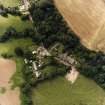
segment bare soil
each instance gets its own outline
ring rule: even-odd
[[[5,93],[2,94],[1,92],[0,97],[0,105],[20,105],[20,101],[19,96],[20,95],[19,90],[18,88],[14,90],[11,90],[11,84],[10,80],[13,74],[15,73],[16,69],[16,65],[14,61],[0,58],[0,88],[2,88],[2,87],[6,89]]]

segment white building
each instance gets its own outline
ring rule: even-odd
[[[41,73],[42,72],[39,72],[37,67],[36,62],[31,63],[33,64],[33,70],[34,68],[33,72],[37,78],[40,77]]]

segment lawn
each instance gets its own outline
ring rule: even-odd
[[[41,84],[39,84],[34,90],[33,88],[32,97],[34,104],[35,105],[105,105],[105,94],[104,90],[101,89],[97,84],[90,80],[82,76],[80,76],[77,81],[74,85],[71,85],[67,80],[66,81],[64,77],[60,77],[54,80],[45,82]]]
[[[7,28],[11,26],[15,28],[17,31],[21,31],[25,29],[30,27],[31,28],[32,27],[32,23],[29,21],[23,21],[17,16],[13,16],[9,15],[8,18],[7,18],[0,16],[0,35],[1,35],[5,32]]]

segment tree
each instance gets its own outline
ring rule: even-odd
[[[16,46],[15,51],[16,55],[20,57],[23,57],[24,55],[24,51],[21,49],[23,48],[17,47]]]

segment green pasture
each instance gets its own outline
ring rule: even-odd
[[[49,81],[43,82],[45,83],[40,84],[34,89],[33,89],[32,93],[32,97],[34,104],[35,105],[105,105],[105,94],[104,90],[103,90],[93,81],[86,78],[82,76],[80,76],[76,82],[75,84],[71,85],[70,82],[67,81],[64,77],[60,77],[56,79]]]

